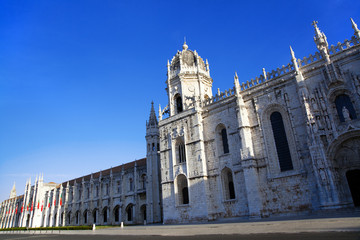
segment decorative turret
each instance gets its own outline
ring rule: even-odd
[[[359,41],[360,39],[360,31],[357,26],[358,25],[354,22],[352,18],[349,19],[351,19],[352,27],[354,30],[354,34]]]
[[[15,181],[14,184],[10,193],[9,199],[10,197],[10,199],[16,197],[16,192]]]
[[[316,44],[318,49],[328,64],[330,63],[329,52],[328,48],[328,44],[326,36],[323,32],[320,31],[317,25],[318,22],[317,21],[313,21],[312,25],[313,25],[315,29],[315,33],[314,40]]]
[[[167,80],[166,82],[167,86],[166,90],[168,91],[170,116],[172,116],[188,109],[195,107],[195,101],[198,99],[212,98],[212,91],[211,89],[213,81],[210,76],[209,64],[207,60],[205,61],[199,56],[197,52],[189,49],[189,48],[185,41],[182,47],[182,51],[178,51],[167,66]]]

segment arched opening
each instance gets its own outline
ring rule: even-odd
[[[119,212],[120,214],[120,208],[118,204],[114,209],[114,218],[115,222],[119,222],[120,221],[119,214],[120,216]]]
[[[133,179],[131,178],[129,178],[129,191],[133,191],[134,190],[134,186]]]
[[[85,210],[83,214],[84,222],[84,224],[87,224],[88,222],[87,218],[88,212],[88,210]]]
[[[92,215],[93,219],[93,223],[96,224],[97,222],[97,209],[94,209]]]
[[[144,221],[146,221],[146,216],[147,218],[146,213],[146,205],[144,205],[146,204],[142,205],[140,209],[141,213],[141,219]]]
[[[224,193],[225,200],[228,200],[235,199],[235,191],[234,187],[233,176],[231,170],[228,168],[224,168],[221,173],[223,185]]]
[[[106,207],[104,207],[103,212],[103,222],[106,223],[107,223],[108,218],[107,215],[108,208]]]
[[[280,168],[281,171],[293,170],[293,166],[289,147],[288,143],[285,129],[282,117],[280,113],[276,111],[277,112],[274,112],[270,115],[270,119],[277,152]]]
[[[56,226],[57,217],[57,213],[55,213],[53,222],[53,226]]]
[[[353,201],[355,207],[360,207],[360,170],[358,169],[354,170],[347,171],[346,176],[349,187]]]
[[[175,148],[176,152],[176,158],[178,163],[185,163],[186,161],[186,156],[185,145],[182,139],[183,138],[178,138],[176,142]]]
[[[68,222],[67,220],[69,226],[71,223],[71,211],[67,214],[67,218]]]
[[[345,94],[340,94],[342,95],[338,95],[335,100],[335,104],[338,115],[339,118],[341,122],[345,122],[346,119],[349,118],[352,120],[357,118],[356,113],[350,98],[349,96]]]
[[[126,207],[127,221],[129,222],[133,221],[133,206],[134,205],[130,204]]]
[[[180,94],[176,94],[175,96],[176,112],[177,113],[181,113],[183,110],[182,98],[181,98]]]
[[[30,214],[27,215],[26,223],[26,227],[29,227],[30,219]]]
[[[58,225],[64,226],[64,212],[62,212],[60,216],[60,224]]]
[[[177,183],[178,201],[180,205],[190,204],[189,203],[189,194],[187,180],[186,176],[182,174],[179,174],[177,178]]]
[[[79,222],[80,214],[78,210],[75,215],[75,222],[78,226]]]

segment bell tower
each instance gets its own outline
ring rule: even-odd
[[[146,135],[147,153],[146,157],[147,167],[146,187],[147,209],[146,208],[147,221],[148,223],[152,223],[161,222],[161,199],[160,176],[160,172],[159,141],[159,128],[158,123],[153,104],[152,101],[150,114],[149,121],[146,122]]]
[[[195,101],[199,99],[212,98],[212,84],[213,80],[210,76],[210,72],[209,65],[207,60],[204,62],[197,52],[188,49],[188,45],[184,42],[182,51],[178,51],[171,61],[167,65],[167,92],[169,99],[170,116],[174,115],[191,108],[194,107]]]

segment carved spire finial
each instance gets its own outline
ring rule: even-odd
[[[318,22],[317,21],[313,21],[312,24],[313,25],[315,29],[315,33],[314,40],[316,44],[318,49],[328,64],[330,63],[330,59],[329,55],[328,44],[326,36],[323,32],[320,31],[317,25]]]
[[[350,18],[352,23],[352,27],[354,30],[354,34],[356,37],[356,38],[360,39],[360,31],[357,26],[357,24],[352,20],[354,19]]]
[[[264,79],[267,80],[267,75],[265,69],[265,68],[262,69],[263,73]]]
[[[293,50],[291,46],[290,45],[291,59],[291,60],[294,66],[294,69],[298,75],[299,71],[299,70],[296,58]]]
[[[185,52],[188,48],[188,45],[186,43],[186,37],[184,37],[183,51],[184,50]]]

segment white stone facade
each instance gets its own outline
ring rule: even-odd
[[[15,197],[13,188],[11,198],[0,204],[0,228],[20,226],[36,227],[42,226],[87,225],[94,223],[104,225],[124,223],[131,224],[142,224],[144,220],[148,222],[181,223],[212,220],[230,217],[260,218],[276,215],[294,215],[329,209],[360,207],[360,32],[353,20],[354,37],[334,46],[329,46],[325,35],[314,21],[315,35],[314,40],[319,52],[302,59],[296,59],[294,52],[290,47],[291,63],[270,72],[263,71],[263,75],[241,84],[235,73],[234,86],[223,92],[213,93],[208,61],[203,61],[196,51],[191,51],[185,43],[182,51],[178,51],[167,67],[167,82],[168,105],[163,109],[159,106],[159,121],[152,105],[149,120],[146,124],[147,157],[143,159],[59,184],[44,182],[40,176],[33,187],[28,181],[23,196]]]
[[[191,51],[185,43],[182,51],[178,52],[168,65],[167,93],[169,97],[168,107],[159,110],[160,152],[164,223],[175,223],[197,221],[205,221],[228,217],[267,217],[273,215],[291,215],[325,209],[352,207],[360,205],[360,57],[359,30],[352,20],[355,35],[351,39],[334,46],[328,46],[325,34],[321,32],[314,21],[315,35],[314,40],[320,52],[303,59],[297,59],[291,48],[291,63],[270,72],[264,72],[262,76],[240,84],[236,74],[233,87],[223,92],[219,92],[213,97],[211,87],[212,83],[208,63],[203,61],[196,51]],[[168,112],[168,118],[163,117]]]

